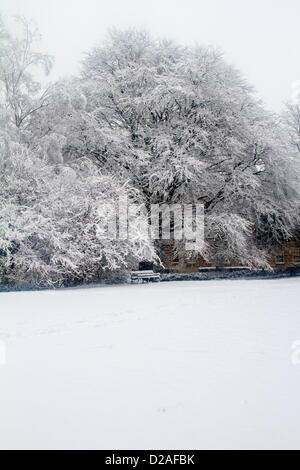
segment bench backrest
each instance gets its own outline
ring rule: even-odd
[[[156,274],[152,271],[148,270],[149,271],[133,271],[132,270],[131,275],[152,275]]]

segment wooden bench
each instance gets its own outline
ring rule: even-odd
[[[152,271],[148,271],[150,270],[146,271],[132,271],[131,274],[131,281],[132,283],[137,281],[138,282],[142,281],[143,282],[160,282],[160,275],[159,273],[155,273]]]

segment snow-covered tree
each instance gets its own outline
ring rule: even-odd
[[[130,169],[132,181],[143,193],[147,203],[205,202],[207,230],[213,230],[218,241],[219,258],[233,258],[247,264],[267,266],[267,246],[292,236],[296,221],[295,206],[298,200],[297,181],[299,170],[290,154],[283,130],[276,118],[265,111],[254,95],[253,90],[234,68],[226,64],[219,52],[210,48],[178,46],[172,42],[152,40],[145,32],[129,31],[112,31],[106,43],[89,53],[84,61],[83,78],[87,91],[87,105],[100,124],[107,121],[114,133],[127,136],[127,145],[122,145],[124,166]],[[203,254],[207,257],[215,256],[215,248]]]
[[[294,84],[293,96],[291,100],[286,106],[286,110],[284,114],[284,119],[287,125],[290,137],[291,143],[299,153],[300,151],[300,81]]]
[[[118,226],[118,219],[115,215],[119,198],[127,199],[141,207],[141,201],[137,190],[117,175],[100,168],[90,157],[92,146],[99,148],[103,131],[94,125],[93,117],[86,112],[86,99],[75,79],[56,84],[47,93],[47,99],[39,94],[40,86],[34,80],[30,72],[32,66],[43,64],[48,68],[50,64],[48,56],[33,52],[32,47],[37,32],[32,32],[23,19],[24,34],[19,40],[8,34],[2,24],[0,32],[1,39],[0,74],[2,131],[0,135],[0,281],[34,285],[55,285],[76,280],[96,279],[118,275],[135,266],[138,261],[156,258],[152,244],[144,230],[147,219],[141,210],[131,222],[131,230],[134,235],[128,239],[112,238],[105,235],[105,228],[110,219]]]
[[[38,34],[22,19],[23,30],[17,38],[9,34],[0,21],[0,108],[1,114],[0,151],[0,275],[3,281],[36,284],[58,284],[75,280],[101,278],[125,271],[143,259],[157,260],[153,246],[146,235],[148,216],[142,208],[150,209],[151,204],[205,204],[206,233],[212,235],[200,252],[206,260],[220,264],[235,262],[245,265],[268,267],[268,249],[292,237],[298,222],[299,186],[299,156],[297,152],[297,104],[289,108],[288,125],[265,110],[244,78],[225,62],[220,52],[208,47],[181,47],[170,41],[153,40],[147,33],[133,30],[111,32],[106,42],[86,55],[81,76],[60,80],[44,93],[32,74],[33,67],[43,65],[48,73],[51,63],[48,56],[34,51],[34,41]],[[137,210],[130,220],[130,238],[112,239],[104,236],[103,231],[109,220],[120,228],[120,217],[115,215],[115,205],[120,197],[134,203]],[[176,242],[177,250],[182,250],[186,243]]]
[[[141,229],[144,219],[142,214],[131,220],[131,229],[135,236],[128,239],[112,238],[106,235],[106,226],[109,221],[115,221],[118,198],[127,198],[133,202],[138,203],[136,191],[127,185],[121,184],[112,176],[103,175],[90,159],[81,158],[69,165],[50,165],[30,153],[25,147],[18,144],[12,144],[9,155],[2,145],[0,155],[1,184],[0,189],[0,276],[2,281],[37,285],[42,284],[56,285],[67,281],[96,279],[111,275],[115,272],[122,272],[144,259],[154,259],[155,255],[152,245]]]
[[[34,70],[37,68],[42,68],[47,76],[52,68],[52,61],[50,56],[37,51],[35,47],[40,37],[37,29],[22,17],[17,17],[16,21],[19,27],[19,33],[13,35],[6,30],[2,20],[0,20],[0,95],[3,109],[7,112],[9,119],[8,123],[12,123],[18,128],[25,127],[32,115],[38,110],[47,104],[47,90],[43,91],[40,83],[35,79]]]

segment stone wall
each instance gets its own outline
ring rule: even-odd
[[[190,274],[199,272],[199,268],[210,268],[217,267],[212,264],[208,264],[200,255],[196,255],[195,259],[189,260],[188,257],[183,256],[176,259],[176,256],[173,243],[170,242],[161,247],[161,255],[162,261],[165,267],[164,271],[172,273],[183,273]],[[281,249],[271,250],[269,260],[271,267],[276,270],[280,270],[300,266],[300,241],[291,241],[285,243]],[[239,263],[233,261],[230,265],[230,267],[238,267]]]

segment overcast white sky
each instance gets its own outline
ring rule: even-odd
[[[281,103],[291,97],[293,82],[300,80],[300,60],[299,56],[300,30],[300,0],[111,0],[0,0],[0,10],[6,20],[11,14],[22,14],[36,22],[43,36],[42,49],[56,57],[55,66],[52,75],[53,80],[63,75],[77,73],[82,53],[100,41],[109,27],[114,26],[121,27],[134,26],[147,28],[153,35],[173,38],[182,43],[200,43],[217,45],[223,50],[228,61],[236,65],[256,88],[268,107],[276,111],[280,110]]]

